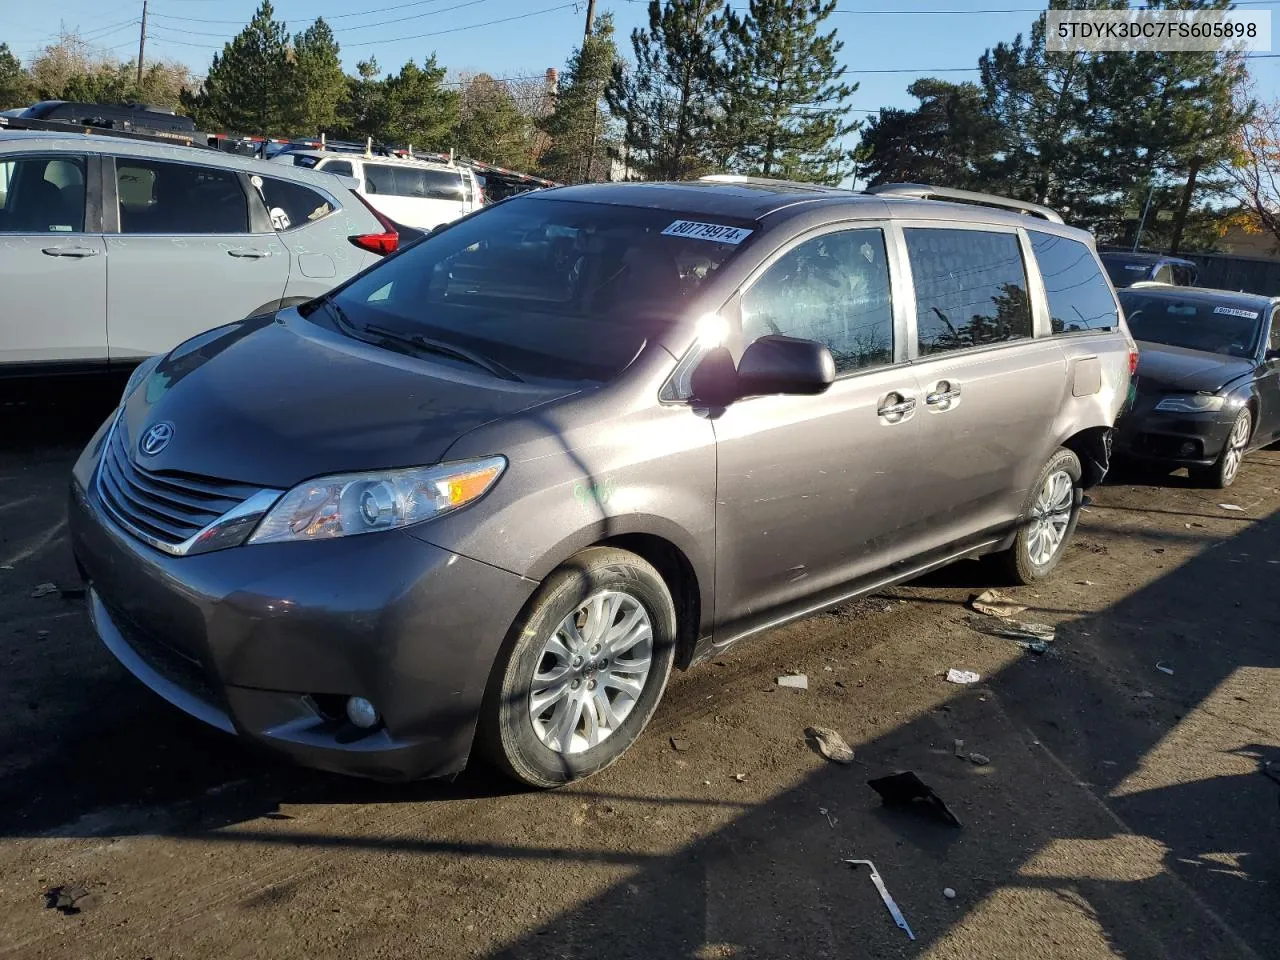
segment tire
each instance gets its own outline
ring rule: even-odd
[[[1189,471],[1193,481],[1201,485],[1217,489],[1224,489],[1232,484],[1237,476],[1244,454],[1252,435],[1252,417],[1248,407],[1242,409],[1232,424],[1222,451],[1214,465],[1207,468],[1197,468]]]
[[[482,709],[478,735],[481,752],[505,774],[531,787],[550,788],[588,777],[613,763],[635,742],[651,718],[663,694],[672,667],[677,632],[674,602],[660,574],[639,556],[623,550],[599,547],[586,549],[549,576],[514,627],[498,659]],[[615,646],[616,656],[608,658],[609,643],[620,644],[631,640],[634,645]],[[602,634],[596,632],[605,621],[613,625]],[[641,639],[647,617],[649,640]],[[647,673],[639,667],[648,652]],[[535,694],[542,709],[534,714]]]
[[[1075,530],[1083,500],[1082,471],[1078,457],[1070,450],[1060,447],[1048,461],[1038,476],[1024,510],[1015,541],[1009,549],[995,556],[996,563],[1013,583],[1023,585],[1034,583],[1047,577],[1058,565]],[[1069,493],[1056,480],[1057,488],[1050,489],[1050,480],[1061,474],[1070,479]],[[1056,542],[1047,542],[1040,538],[1046,535],[1056,538]],[[1051,545],[1051,549],[1045,557],[1045,548]],[[1053,509],[1065,505],[1065,510]],[[1065,521],[1059,523],[1049,517]]]

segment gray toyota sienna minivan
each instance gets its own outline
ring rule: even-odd
[[[1070,540],[1085,487],[1100,481],[1137,356],[1090,238],[1045,209],[980,195],[902,184],[865,194],[740,177],[687,183],[578,186],[515,197],[452,224],[306,305],[216,328],[141,366],[74,469],[70,526],[96,629],[113,654],[148,687],[190,714],[318,767],[385,779],[455,774],[476,748],[517,779],[546,788],[595,773],[621,755],[653,716],[673,665],[688,667],[755,633],[960,558],[996,553],[1007,575],[1026,583],[1050,573]]]

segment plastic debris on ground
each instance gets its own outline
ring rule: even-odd
[[[865,864],[869,869],[872,882],[896,925],[906,933],[910,940],[914,941],[915,937],[905,917],[889,892],[873,861],[860,859],[845,859],[843,862],[855,867]]]
[[[1174,675],[1175,673],[1174,669],[1166,665],[1161,662],[1157,662],[1155,665],[1156,669],[1168,675]]]
[[[673,749],[678,752],[684,752],[690,749],[690,742],[686,739],[682,738],[672,737],[670,739],[670,743]]]
[[[1223,510],[1239,512],[1243,512],[1244,508],[1235,504],[1221,503],[1217,505]]]
[[[964,759],[967,755],[964,749],[965,741],[962,739],[954,739],[954,754],[957,758]]]
[[[960,821],[941,798],[913,772],[905,771],[887,776],[868,780],[868,785],[878,793],[886,806],[897,807],[918,807],[925,808],[944,821],[956,827],[961,827]]]
[[[950,668],[946,675],[947,682],[958,684],[971,684],[979,682],[981,678],[978,673],[971,671]]]
[[[808,690],[808,680],[807,675],[801,674],[778,676],[776,682],[778,686],[793,689]]]
[[[747,781],[747,775],[742,773],[737,773],[733,775],[733,779],[737,782],[742,783]]]
[[[852,749],[838,732],[830,728],[813,726],[805,729],[806,736],[812,740],[818,752],[827,759],[839,764],[846,765],[852,764],[854,757],[854,753]]]
[[[1045,653],[1056,638],[1056,629],[1050,625],[989,616],[978,616],[970,615],[967,619],[970,627],[979,632],[998,637],[1011,640],[1019,646],[1034,653],[1041,654]]]
[[[943,893],[944,897],[948,899],[955,899],[956,895],[956,891],[952,888],[948,887],[943,889]]]
[[[44,893],[47,909],[55,909],[67,916],[78,914],[93,903],[95,899],[91,893],[83,886],[76,884],[69,884],[49,888]]]
[[[989,758],[982,754],[976,752],[968,754],[968,759],[974,764],[980,766],[988,765],[990,762]]]
[[[51,582],[46,582],[38,585],[31,591],[30,596],[33,598],[39,598],[59,592],[57,585]]]
[[[1026,606],[1015,602],[1010,598],[998,591],[989,589],[972,597],[970,601],[971,608],[980,613],[994,617],[1007,618],[1027,610]]]

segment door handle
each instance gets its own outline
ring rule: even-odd
[[[85,258],[98,255],[100,251],[98,249],[86,247],[48,247],[42,249],[42,253],[49,256],[58,257]]]
[[[266,250],[250,248],[234,248],[227,251],[228,255],[238,258],[260,259],[268,257],[272,255],[270,250]]]
[[[891,393],[883,399],[877,411],[879,416],[894,423],[901,421],[915,409],[916,403],[914,398],[904,397],[896,393]]]
[[[950,408],[952,402],[960,397],[961,393],[960,385],[942,381],[936,385],[935,389],[927,394],[925,400],[926,404],[944,409]]]

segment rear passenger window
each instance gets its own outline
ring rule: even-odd
[[[83,231],[85,207],[84,158],[76,156],[65,156],[56,158],[30,158],[0,162],[0,232],[19,233],[78,233]]]
[[[817,341],[830,348],[838,373],[888,364],[893,361],[893,325],[888,272],[883,234],[876,228],[829,233],[802,243],[774,262],[743,296],[741,311],[745,345],[772,333]]]
[[[419,172],[423,173],[424,187],[424,195],[431,198],[458,201],[465,199],[463,174],[450,171],[425,169]]]
[[[904,231],[915,290],[919,352],[921,356],[1027,338],[1034,334],[1025,273],[1017,235],[976,230],[909,228]]]
[[[231,234],[248,232],[248,214],[247,199],[237,174],[232,171],[176,162],[165,162],[128,158],[116,158],[116,165],[120,228],[122,234]]]
[[[367,193],[374,194],[395,195],[396,189],[394,180],[395,168],[388,165],[364,163],[364,175]]]
[[[333,206],[328,199],[318,192],[302,185],[273,178],[263,177],[260,190],[271,217],[272,225],[276,230],[281,231],[302,226],[309,222],[321,219],[333,211]]]
[[[1165,264],[1159,267],[1155,272],[1153,279],[1156,282],[1170,284],[1174,284],[1174,277],[1171,265]]]
[[[1051,317],[1051,326],[1054,333],[1069,333],[1100,329],[1115,329],[1118,325],[1118,313],[1109,283],[1097,264],[1096,258],[1088,246],[1078,241],[1037,231],[1028,231],[1044,283]]]

